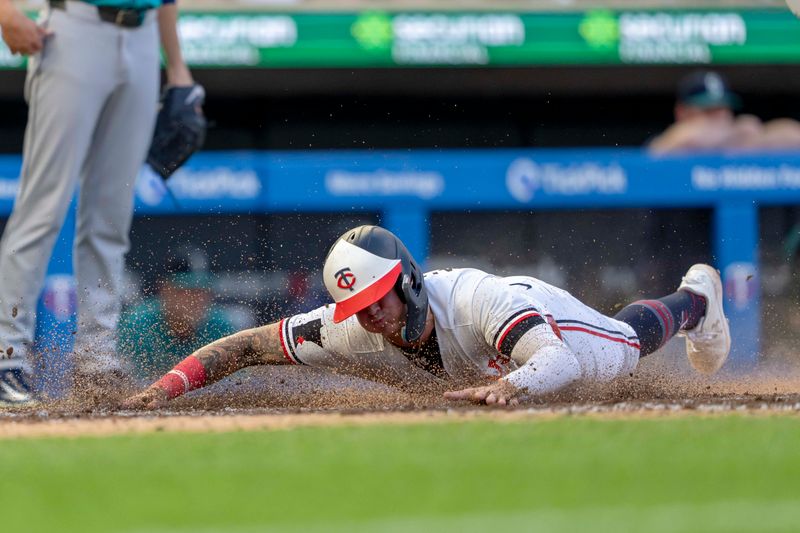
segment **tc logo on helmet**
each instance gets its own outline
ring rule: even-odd
[[[347,289],[354,292],[354,287],[356,280],[356,278],[349,267],[345,267],[335,273],[334,275],[337,280],[337,286],[342,289]]]

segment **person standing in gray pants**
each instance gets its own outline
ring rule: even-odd
[[[78,329],[75,340],[75,367],[72,391],[88,390],[93,397],[100,391],[121,391],[129,381],[128,370],[115,353],[115,331],[120,308],[120,289],[133,209],[133,185],[151,142],[157,112],[160,78],[159,34],[167,58],[167,83],[172,86],[192,86],[193,80],[180,51],[177,34],[177,8],[173,0],[50,0],[37,23],[29,19],[8,0],[0,0],[0,24],[3,39],[13,52],[30,56],[24,93],[30,112],[25,135],[20,189],[0,243],[0,348],[5,354],[0,363],[0,406],[29,406],[35,404],[26,372],[35,330],[35,311],[51,253],[77,186],[79,190],[73,257],[78,299]]]

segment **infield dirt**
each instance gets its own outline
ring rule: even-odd
[[[97,410],[54,404],[24,411],[0,411],[0,438],[101,436],[119,434],[168,431],[212,432],[273,429],[278,430],[309,426],[436,423],[478,419],[505,421],[539,419],[567,416],[628,417],[701,416],[729,413],[799,415],[800,411],[800,372],[793,364],[762,364],[757,371],[730,372],[710,377],[693,373],[679,356],[668,356],[643,361],[635,374],[603,385],[575,388],[554,397],[537,399],[513,409],[488,408],[444,400],[441,394],[446,387],[410,392],[360,379],[303,367],[259,367],[248,369],[206,389],[192,393],[171,403],[169,408],[152,412]]]

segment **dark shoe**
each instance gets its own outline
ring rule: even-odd
[[[38,402],[34,397],[31,388],[28,377],[21,368],[2,368],[0,371],[0,408],[25,408],[35,406]]]

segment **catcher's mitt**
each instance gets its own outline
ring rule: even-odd
[[[165,181],[196,152],[202,147],[205,139],[207,124],[202,108],[205,98],[205,90],[201,85],[196,84],[188,87],[171,87],[166,89],[162,95],[160,110],[157,118],[153,140],[147,158],[147,162]]]

